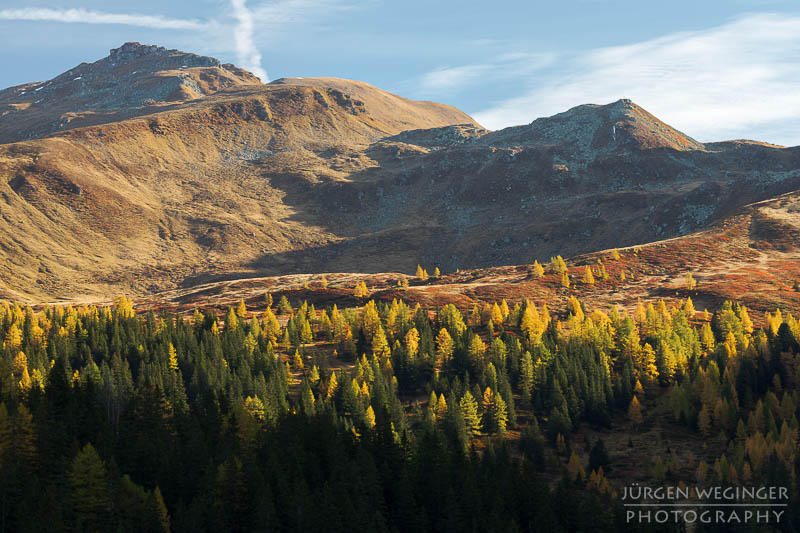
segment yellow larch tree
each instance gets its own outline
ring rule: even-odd
[[[247,315],[247,308],[244,299],[241,299],[236,309],[236,315],[241,319],[245,319]]]
[[[5,341],[5,347],[9,349],[14,350],[20,347],[22,343],[22,331],[16,323],[13,323],[9,328],[6,334]]]
[[[508,317],[510,313],[509,307],[505,299],[502,299],[500,307],[500,309],[502,316],[502,321],[505,322],[505,321]]]
[[[521,321],[521,330],[531,339],[536,339],[540,337],[544,330],[544,327],[540,315],[535,306],[532,302],[527,302]]]
[[[590,285],[594,285],[595,281],[595,280],[590,267],[587,265],[584,272],[583,278],[582,280],[584,284]]]
[[[370,429],[375,427],[376,423],[376,419],[373,407],[369,405],[366,410],[365,415],[365,423]]]
[[[538,260],[535,260],[533,266],[533,274],[539,279],[541,279],[544,275],[544,268],[539,264]]]
[[[500,308],[495,301],[491,309],[490,318],[493,324],[503,324],[503,316],[502,312]]]
[[[414,358],[418,354],[420,336],[416,328],[411,328],[406,334],[404,338],[404,343],[407,353],[410,358]]]
[[[173,371],[178,371],[179,369],[178,358],[176,350],[173,344],[170,341],[168,348],[168,367]]]
[[[638,424],[640,424],[643,422],[643,418],[641,405],[635,394],[628,408],[628,415],[629,419]]]
[[[446,328],[442,328],[436,338],[437,354],[437,366],[440,366],[448,361],[452,355],[454,350],[454,342]]]
[[[684,312],[689,319],[694,319],[696,311],[692,302],[691,297],[687,297],[686,301],[683,307]]]
[[[365,281],[361,280],[362,281],[357,282],[354,288],[353,293],[356,298],[367,298],[370,294],[369,290],[366,285]]]
[[[331,400],[334,396],[338,387],[338,382],[335,371],[333,371],[330,377],[326,393],[326,399]]]

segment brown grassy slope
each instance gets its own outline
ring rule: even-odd
[[[363,303],[352,296],[352,288],[362,279],[373,291],[372,298],[384,300],[398,298],[430,308],[453,303],[465,312],[475,304],[481,305],[506,298],[510,305],[529,298],[539,305],[545,303],[557,314],[565,311],[567,298],[574,294],[591,309],[610,309],[614,304],[631,311],[639,301],[663,299],[669,304],[683,303],[690,296],[698,312],[706,308],[715,309],[725,300],[743,301],[752,311],[753,320],[760,322],[764,312],[777,308],[797,314],[800,310],[800,239],[800,191],[741,209],[739,213],[706,230],[687,236],[619,250],[620,259],[613,260],[611,250],[568,258],[572,288],[561,287],[560,278],[547,271],[542,280],[533,276],[531,265],[467,270],[422,282],[404,273],[363,274],[341,273],[327,275],[328,288],[321,287],[322,276],[305,274],[218,282],[166,292],[137,300],[140,306],[188,311],[197,307],[217,307],[222,309],[243,299],[254,309],[262,308],[264,292],[271,292],[276,299],[285,294],[294,304],[305,300],[318,305],[336,304],[346,306]],[[598,260],[602,261],[609,275],[609,280],[598,279],[593,286],[581,282],[586,265],[597,265]],[[694,291],[686,288],[686,275],[690,271],[698,284]],[[410,279],[411,287],[398,289],[397,281],[404,278]]]
[[[385,125],[387,135],[408,130],[422,128],[434,128],[449,124],[468,124],[477,125],[473,119],[455,107],[427,101],[415,101],[400,97],[364,82],[328,77],[314,77],[312,78],[282,78],[269,83],[273,85],[286,85],[329,88],[342,94],[344,98],[362,101],[374,119]]]
[[[407,116],[399,108],[388,122],[370,112],[374,105],[368,97],[360,101],[328,87],[273,85],[232,88],[140,118],[68,131],[49,138],[0,145],[0,251],[0,278],[9,296],[34,298],[110,294],[121,289],[141,293],[168,283],[173,286],[198,271],[251,271],[247,265],[266,251],[275,254],[319,246],[341,238],[305,219],[295,219],[293,207],[283,201],[286,195],[256,163],[270,158],[270,168],[291,170],[292,175],[277,176],[285,180],[337,180],[374,163],[366,158],[349,154],[383,136],[399,133],[401,121],[417,127],[470,119],[443,105],[441,117],[425,103],[424,122],[415,122],[418,111]],[[324,172],[318,172],[320,154],[340,153],[347,172],[324,165]],[[414,103],[398,98],[411,113]],[[358,84],[359,91],[368,91],[366,84]]]

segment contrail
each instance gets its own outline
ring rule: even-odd
[[[9,20],[50,21],[70,23],[109,24],[119,24],[159,29],[200,30],[208,28],[211,24],[195,19],[174,19],[149,15],[109,13],[79,9],[20,8],[22,9],[0,9],[0,19]]]
[[[254,40],[254,24],[252,12],[246,7],[246,0],[231,0],[234,16],[237,20],[238,24],[235,29],[234,34],[238,59],[240,66],[250,71],[266,83],[269,79],[266,71],[261,65],[261,54],[255,45]]]

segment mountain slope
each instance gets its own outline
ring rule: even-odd
[[[367,83],[358,81],[324,77],[322,78],[283,78],[273,81],[269,85],[283,85],[324,88],[337,97],[344,100],[351,99],[358,102],[362,102],[372,118],[384,125],[386,134],[419,128],[433,128],[448,124],[461,124],[466,123],[475,124],[473,119],[461,111],[453,107],[433,102],[409,100],[379,89]]]
[[[567,309],[567,300],[574,295],[589,308],[607,310],[615,305],[632,312],[639,302],[663,300],[680,305],[690,296],[697,311],[719,308],[726,299],[743,303],[751,310],[753,319],[759,323],[764,312],[778,309],[795,314],[800,308],[800,192],[794,192],[744,207],[707,229],[685,236],[616,250],[616,257],[609,249],[566,259],[572,286],[568,290],[562,286],[561,276],[552,272],[546,262],[544,276],[539,280],[531,264],[462,270],[422,282],[405,273],[389,272],[372,274],[338,273],[326,275],[327,286],[322,288],[320,274],[300,274],[214,282],[157,293],[136,300],[142,307],[192,312],[195,308],[211,306],[224,310],[244,299],[250,307],[263,307],[263,293],[270,292],[276,300],[285,294],[293,303],[307,300],[320,307],[335,303],[342,307],[358,305],[352,289],[361,280],[372,290],[371,298],[388,302],[398,298],[410,304],[420,303],[424,307],[437,308],[452,303],[466,313],[476,304],[480,306],[504,299],[511,305],[526,300],[547,304],[551,312],[562,313]],[[586,265],[592,268],[596,282],[590,285],[583,282]],[[687,273],[692,274],[697,286],[689,290],[686,280]],[[407,279],[411,286],[398,289],[397,281]],[[604,280],[598,271],[601,262],[609,277]]]
[[[78,67],[87,80],[98,80],[108,91],[64,93],[65,74],[43,85],[42,96],[53,100],[40,112],[30,106],[14,114],[0,117],[0,131],[9,136],[21,124],[47,124],[53,115],[74,104],[78,110],[93,106],[118,109],[93,115],[101,124],[80,128],[70,126],[43,138],[0,145],[0,234],[0,278],[12,296],[101,294],[120,284],[139,292],[167,283],[178,283],[198,269],[214,270],[218,262],[230,268],[242,268],[265,251],[284,253],[298,247],[319,246],[339,237],[323,229],[293,219],[294,209],[282,201],[286,194],[261,172],[258,161],[269,160],[271,166],[319,179],[344,179],[350,170],[375,164],[358,152],[380,137],[396,134],[408,127],[417,128],[472,121],[468,116],[448,106],[404,100],[359,82],[338,81],[336,85],[299,83],[261,84],[250,74],[212,59],[151,47],[128,44],[93,65]],[[240,82],[197,98],[137,106],[137,102],[112,100],[117,87],[139,87],[164,76],[174,65],[187,65],[197,79],[207,79],[222,70],[236,73]],[[139,73],[139,77],[118,79],[119,69]],[[333,156],[340,158],[348,171],[337,171]],[[324,176],[317,176],[316,167],[324,169]],[[343,88],[364,99],[342,92]]]
[[[800,188],[800,149],[741,142],[698,144],[627,100],[603,106],[587,105],[523,126],[490,133],[454,107],[405,99],[360,82],[328,78],[288,78],[264,85],[248,73],[210,58],[128,43],[103,60],[78,67],[96,91],[74,90],[69,72],[42,85],[42,98],[52,98],[45,108],[30,106],[0,117],[1,134],[34,139],[0,144],[0,280],[2,295],[25,299],[98,298],[124,291],[141,294],[224,279],[306,272],[353,272],[412,271],[418,262],[445,270],[515,264],[655,241],[700,230],[750,204]],[[47,130],[48,120],[65,109],[84,118]],[[40,124],[42,129],[20,129],[19,124]],[[0,93],[8,101],[16,90]],[[124,88],[133,96],[119,97]]]

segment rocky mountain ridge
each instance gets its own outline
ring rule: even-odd
[[[724,219],[744,205],[800,189],[800,150],[750,142],[697,143],[626,99],[606,105],[585,105],[524,125],[489,133],[466,114],[449,106],[405,99],[361,82],[332,78],[286,78],[264,85],[248,73],[210,58],[128,43],[104,59],[75,69],[42,85],[41,94],[56,99],[38,105],[11,89],[0,92],[0,110],[0,173],[0,296],[38,300],[95,298],[124,291],[140,295],[219,280],[307,272],[412,272],[419,262],[445,271],[543,261],[556,254],[567,256],[687,235]],[[67,122],[61,105],[85,106]],[[79,91],[78,74],[98,90]]]

